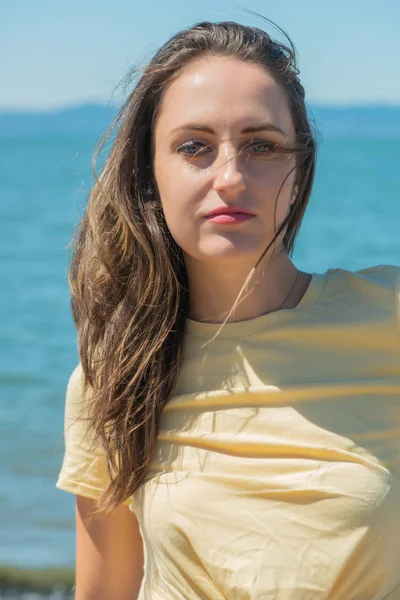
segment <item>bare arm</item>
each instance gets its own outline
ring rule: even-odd
[[[143,543],[136,517],[132,511],[125,505],[121,505],[108,516],[96,518],[89,526],[86,522],[87,518],[92,512],[96,506],[96,500],[77,495],[76,500],[76,591],[75,600],[137,600],[143,576],[143,566],[144,562]]]

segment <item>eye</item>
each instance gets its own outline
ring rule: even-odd
[[[249,149],[252,148],[255,155],[259,155],[261,156],[269,153],[273,153],[278,151],[279,144],[262,140],[254,140],[242,150],[249,154]]]
[[[200,154],[202,154],[205,152],[201,152],[201,148],[196,150],[196,146],[201,146],[207,150],[210,148],[201,142],[196,140],[191,140],[187,142],[186,142],[180,146],[177,150],[177,152],[186,154],[187,155],[193,157]],[[191,152],[194,148],[195,152]]]

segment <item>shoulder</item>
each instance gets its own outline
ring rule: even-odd
[[[330,298],[334,297],[337,300],[345,300],[348,304],[352,304],[360,308],[388,311],[392,313],[397,309],[400,302],[399,293],[400,271],[400,266],[389,264],[380,264],[371,266],[356,270],[348,270],[340,268],[328,269],[327,274],[328,283],[327,287],[330,291]]]
[[[80,393],[82,389],[83,379],[83,370],[80,361],[77,366],[73,370],[69,377],[67,385],[67,392],[73,394]]]
[[[330,277],[339,276],[343,278],[356,279],[367,279],[373,281],[389,282],[395,280],[398,276],[400,272],[400,266],[389,264],[380,264],[366,267],[356,270],[350,270],[342,268],[330,268],[327,272]]]
[[[372,266],[355,271],[354,270],[354,274],[363,278],[369,280],[378,284],[390,286],[396,285],[399,278],[400,270],[400,266],[396,265],[382,264],[378,265]]]
[[[69,419],[75,419],[78,417],[83,416],[87,409],[87,395],[85,395],[84,385],[84,375],[81,363],[78,363],[69,376],[66,390],[65,407],[66,417]]]
[[[400,279],[400,266],[384,264],[366,267],[358,270],[350,270],[339,268],[332,268],[327,271],[328,279],[340,287],[340,285],[363,289],[384,288],[391,290],[395,289]]]

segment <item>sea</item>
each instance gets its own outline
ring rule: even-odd
[[[67,593],[75,558],[74,516],[74,496],[55,487],[63,456],[63,425],[65,392],[68,378],[78,361],[77,338],[70,311],[67,273],[71,252],[69,242],[83,212],[93,181],[91,160],[95,145],[113,115],[113,108],[87,105],[54,112],[0,114],[0,316],[0,598],[40,598],[51,591],[37,582],[44,575],[54,573],[51,598],[60,598]],[[314,188],[293,256],[296,266],[310,272],[322,272],[335,266],[353,270],[379,264],[400,264],[400,107],[314,107],[320,139]]]

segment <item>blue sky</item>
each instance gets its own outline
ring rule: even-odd
[[[244,5],[273,20],[289,34],[298,51],[300,74],[309,102],[335,104],[400,104],[400,47],[398,33],[400,22],[400,0],[270,0],[206,0],[198,2],[183,0],[71,0],[64,2],[53,0],[6,0],[0,6],[0,72],[1,82],[0,109],[52,109],[86,102],[119,103],[123,96],[114,89],[134,64],[141,63],[173,34],[201,20],[233,20],[267,29],[274,38],[282,36],[275,29],[244,11]]]

